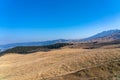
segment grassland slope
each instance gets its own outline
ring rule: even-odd
[[[0,57],[0,79],[3,80],[108,80],[106,79],[110,80],[109,78],[113,79],[114,78],[119,78],[120,68],[120,60],[119,62],[120,56],[120,48],[106,49],[107,48],[91,49],[87,49],[69,48],[63,48],[59,49],[53,50],[46,52],[37,52],[30,54],[25,54],[27,55],[21,54],[14,54],[10,53]]]

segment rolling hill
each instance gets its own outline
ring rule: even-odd
[[[104,49],[100,48],[96,49],[89,49],[71,48],[64,48],[60,49],[57,49],[45,52],[35,52],[31,54],[25,54],[27,55],[21,54],[7,54],[3,56],[0,57],[0,80],[119,80],[120,78],[120,48]]]

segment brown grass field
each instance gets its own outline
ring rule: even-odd
[[[69,48],[61,48],[63,49],[58,49],[46,52],[37,52],[30,54],[7,54],[3,56],[0,57],[0,80],[120,80],[120,48],[112,48],[114,49],[109,48],[89,49],[83,49],[73,48],[75,49]]]

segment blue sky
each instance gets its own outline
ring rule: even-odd
[[[59,39],[78,39],[87,37],[95,34],[105,30],[116,29],[120,29],[120,0],[0,0],[0,44],[4,44],[20,42],[42,41],[46,40]]]

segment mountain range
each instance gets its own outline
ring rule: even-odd
[[[61,43],[74,42],[96,42],[94,41],[101,42],[106,42],[111,41],[120,40],[120,30],[116,29],[117,30],[112,30],[104,31],[102,32],[87,38],[76,40],[78,39],[72,40],[60,39],[47,41],[35,42],[31,42],[19,43],[15,43],[3,45],[0,45],[0,51],[3,51],[8,49],[11,48],[18,46],[40,46],[53,44],[57,43]]]
[[[86,38],[81,41],[89,41],[87,42],[92,41],[105,42],[117,40],[120,40],[120,30],[116,30],[118,29],[114,30],[104,31],[102,32],[87,38]]]

